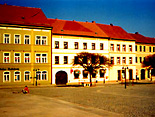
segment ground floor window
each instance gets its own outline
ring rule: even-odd
[[[36,75],[37,80],[47,80],[47,71],[44,71],[40,72],[42,71],[38,71],[37,70]]]
[[[74,73],[74,78],[77,79],[79,78],[80,71],[79,70],[75,70]]]
[[[88,78],[88,71],[84,70],[83,71],[83,78]]]
[[[4,74],[4,82],[8,82],[10,79],[10,72],[9,71],[5,71]]]
[[[96,78],[96,75],[97,71],[95,69],[92,74],[92,78]]]
[[[14,80],[16,81],[20,81],[20,72],[19,71],[15,71],[14,74]]]
[[[30,71],[25,71],[25,81],[29,81],[30,79]]]
[[[105,70],[104,69],[100,69],[100,78],[103,78],[105,73]]]
[[[42,80],[47,80],[47,71],[42,71]]]

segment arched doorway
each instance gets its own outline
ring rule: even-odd
[[[64,71],[60,71],[56,73],[56,84],[66,84],[67,82],[67,73]]]
[[[145,80],[145,69],[141,69],[141,80]]]

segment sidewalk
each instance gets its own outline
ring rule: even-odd
[[[24,94],[20,93],[18,94],[14,94],[11,92],[6,92],[6,90],[0,89],[0,116],[3,117],[21,117],[19,116],[26,117],[30,117],[28,116],[35,117],[76,117],[94,117],[113,116],[121,116],[123,115],[119,114],[103,110],[94,108],[86,107],[68,102],[48,97],[41,96],[29,94]]]

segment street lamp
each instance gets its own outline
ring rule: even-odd
[[[128,67],[122,67],[123,70],[125,70],[125,90],[126,88],[126,69],[128,69]]]
[[[38,80],[37,75],[37,71],[41,70],[39,69],[33,69],[33,71],[36,71],[36,77],[33,78],[36,78],[36,87],[37,85],[37,78]]]

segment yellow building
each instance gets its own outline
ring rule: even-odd
[[[0,85],[6,85],[15,84],[13,85],[22,84],[35,84],[36,82],[36,78],[38,79],[37,83],[40,84],[50,84],[51,82],[51,32],[52,28],[51,27],[48,23],[48,21],[41,9],[37,8],[22,7],[5,5],[0,5],[0,17],[1,15],[0,22],[0,68]]]

